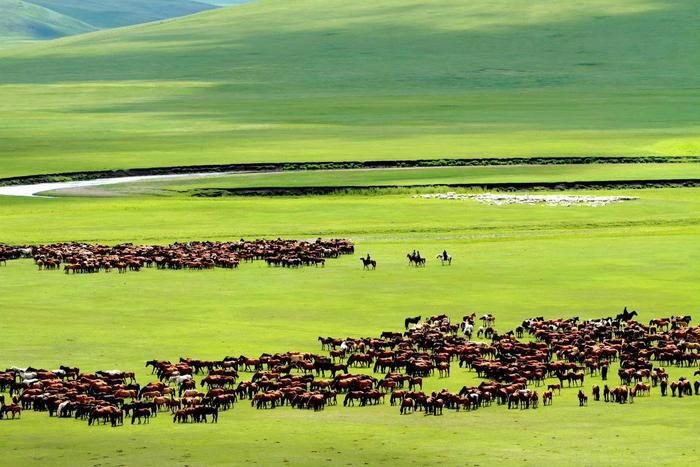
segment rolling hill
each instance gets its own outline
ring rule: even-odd
[[[124,26],[189,15],[214,8],[207,2],[200,2],[188,0],[83,0],[31,0],[31,2],[80,20],[101,29],[111,28]]]
[[[78,34],[97,30],[93,26],[71,17],[29,2],[18,0],[0,0],[0,39],[51,39],[68,35]]]
[[[72,170],[241,162],[579,155],[687,155],[700,153],[700,72],[698,6],[695,0],[641,0],[566,2],[547,0],[518,0],[509,2],[440,0],[420,1],[264,0],[164,22],[113,30],[0,52],[0,176]]]
[[[222,6],[241,5],[239,4],[249,3],[256,0],[199,0],[203,3],[207,3],[213,5]]]
[[[111,0],[0,0],[0,38],[15,40],[44,40],[73,35],[104,29],[130,25],[183,16],[215,8],[217,5],[189,0]]]

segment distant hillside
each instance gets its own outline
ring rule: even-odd
[[[4,39],[1,47],[9,42],[23,40],[42,40],[51,39],[104,29],[125,26],[183,16],[217,8],[216,4],[184,0],[0,0],[0,38]]]
[[[130,25],[183,16],[215,8],[212,4],[186,0],[29,0],[34,3],[103,29]]]
[[[203,3],[207,3],[212,5],[223,6],[238,5],[248,3],[250,3],[256,0],[198,0]]]
[[[7,39],[51,39],[68,35],[78,34],[96,30],[96,28],[79,20],[37,5],[20,0],[0,0],[0,38]]]
[[[101,32],[0,51],[0,174],[20,174],[74,170],[216,163],[488,157],[700,155],[700,37],[698,0],[507,0],[258,0],[238,7],[223,8],[173,20]]]

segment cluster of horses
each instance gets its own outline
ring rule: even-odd
[[[0,265],[6,265],[8,260],[13,260],[18,259],[24,257],[29,257],[31,254],[31,249],[27,249],[0,244]]]
[[[637,397],[649,396],[653,387],[658,385],[662,396],[666,396],[669,386],[673,397],[700,393],[700,381],[691,382],[684,376],[672,382],[663,366],[695,367],[700,359],[700,327],[690,327],[690,316],[653,319],[647,326],[633,320],[637,313],[625,311],[617,316],[580,322],[579,318],[549,320],[539,317],[526,320],[514,330],[500,335],[493,329],[495,317],[489,314],[481,317],[482,323],[479,329],[492,329],[490,343],[470,341],[477,315],[464,316],[461,324],[452,324],[444,315],[430,317],[423,323],[420,316],[406,319],[404,334],[386,332],[377,340],[371,341],[375,354],[351,353],[347,364],[373,365],[374,372],[387,372],[384,378],[377,381],[377,388],[391,389],[391,403],[400,405],[402,414],[417,410],[430,414],[440,414],[444,408],[473,409],[494,402],[512,408],[528,409],[551,404],[555,393],[566,387],[578,388],[579,405],[587,406],[588,398],[583,389],[585,378],[600,375],[606,382],[609,367],[613,362],[619,364],[620,385],[612,388],[605,385],[604,391],[605,400],[625,403]],[[442,376],[448,376],[450,363],[454,360],[487,380],[474,387],[465,387],[457,394],[445,390],[428,394],[402,389],[402,383],[416,376],[419,367],[421,376],[430,376],[436,371]],[[320,338],[323,347],[335,353],[339,344],[343,353],[368,345],[366,340]],[[547,385],[541,396],[538,389],[548,378],[555,378],[560,382]],[[593,387],[594,400],[600,400],[600,385]],[[518,341],[526,332],[530,336],[527,341]],[[377,348],[383,348],[381,354],[377,354]],[[700,375],[700,370],[696,370],[693,376]]]
[[[404,332],[384,331],[378,337],[346,338],[319,337],[322,353],[299,352],[265,353],[258,356],[227,356],[219,360],[181,358],[176,362],[153,360],[145,362],[155,380],[144,385],[136,383],[134,373],[115,370],[83,374],[78,368],[62,366],[55,370],[14,367],[0,373],[0,393],[9,390],[10,402],[0,397],[0,417],[20,418],[22,410],[46,411],[52,416],[87,420],[88,425],[102,424],[121,425],[127,417],[133,423],[147,423],[161,412],[169,412],[174,423],[216,422],[220,412],[232,409],[236,403],[245,400],[258,410],[282,407],[320,411],[342,399],[343,407],[365,407],[389,402],[404,414],[422,412],[428,415],[441,415],[444,410],[471,411],[493,405],[524,410],[548,406],[563,389],[575,387],[580,407],[589,404],[584,388],[585,378],[600,377],[603,383],[591,386],[593,400],[625,404],[649,395],[658,386],[661,396],[683,397],[700,394],[700,381],[693,382],[684,377],[671,381],[664,366],[695,367],[700,359],[700,326],[690,327],[691,316],[676,316],[651,320],[647,326],[634,320],[636,313],[625,311],[619,316],[581,321],[578,317],[546,320],[541,316],[525,320],[514,330],[500,334],[494,330],[489,341],[473,342],[470,334],[479,318],[482,327],[494,328],[496,319],[493,314],[465,316],[455,324],[446,315],[406,318]],[[425,377],[448,378],[454,362],[483,380],[478,385],[464,386],[458,391],[422,391]],[[608,384],[608,369],[615,363],[619,385]],[[527,333],[527,340],[516,337]]]
[[[102,271],[108,272],[115,269],[120,273],[139,270],[155,266],[159,269],[180,269],[201,270],[217,268],[235,269],[242,262],[265,260],[268,265],[292,268],[311,265],[324,266],[327,258],[333,258],[354,252],[354,243],[341,239],[324,240],[320,238],[313,242],[279,239],[230,242],[197,242],[175,243],[168,246],[123,244],[112,246],[82,243],[62,243],[47,245],[16,247],[0,245],[0,264],[5,264],[8,259],[31,257],[40,270],[54,270],[62,268],[67,273],[96,273]]]
[[[47,413],[52,417],[86,420],[89,426],[109,423],[114,427],[122,425],[125,417],[131,419],[131,424],[146,423],[163,411],[170,412],[174,422],[207,422],[209,417],[214,422],[218,421],[219,411],[231,408],[236,400],[235,392],[223,389],[211,380],[206,394],[196,390],[193,385],[183,385],[184,381],[192,381],[191,377],[181,379],[178,384],[165,384],[161,382],[152,382],[142,386],[135,381],[134,373],[116,370],[81,373],[78,368],[62,366],[56,370],[13,367],[0,374],[0,391],[9,390],[10,403],[6,405],[4,395],[0,400],[2,404],[1,415],[12,413],[12,418],[19,418],[23,409]],[[180,365],[180,371],[190,371],[191,367]],[[175,392],[179,387],[180,391],[176,399]],[[203,379],[201,386],[208,382]]]

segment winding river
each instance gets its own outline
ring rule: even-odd
[[[0,186],[0,195],[6,196],[51,198],[50,196],[38,195],[40,193],[56,190],[99,186],[150,180],[189,179],[194,178],[213,177],[227,175],[227,172],[211,172],[209,173],[175,174],[169,175],[150,175],[118,177],[79,181],[54,182],[20,185]]]

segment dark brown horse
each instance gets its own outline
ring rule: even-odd
[[[578,393],[579,406],[582,407],[586,405],[587,405],[588,399],[588,398],[581,389]]]
[[[15,416],[20,419],[22,408],[18,405],[13,403],[8,405],[3,405],[0,408],[0,419],[9,414],[12,414],[12,419],[15,419]]]

